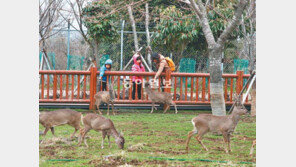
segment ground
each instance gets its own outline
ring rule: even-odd
[[[185,142],[187,137],[187,133],[193,129],[191,119],[201,113],[207,111],[181,111],[177,114],[173,114],[173,110],[163,115],[158,109],[155,113],[151,114],[144,110],[120,110],[120,114],[107,116],[104,110],[104,116],[110,118],[114,123],[118,131],[122,131],[126,142],[124,150],[119,150],[111,136],[111,148],[108,147],[107,137],[105,140],[105,148],[101,150],[101,133],[92,130],[87,134],[87,138],[89,149],[84,145],[77,147],[77,139],[70,142],[66,140],[75,129],[67,125],[56,127],[55,132],[58,138],[54,138],[49,130],[45,138],[39,137],[45,141],[39,146],[40,156],[40,167],[51,166],[67,167],[74,166],[127,166],[131,165],[136,166],[255,166],[256,158],[256,148],[253,157],[249,156],[249,153],[252,142],[256,137],[256,123],[255,118],[249,115],[243,116],[231,138],[232,150],[231,154],[226,154],[223,150],[223,137],[215,134],[209,133],[204,136],[203,142],[210,149],[206,153],[193,137],[191,140],[189,153],[185,153]],[[45,128],[40,124],[39,128],[42,132]],[[85,114],[90,111],[84,111],[78,110]],[[206,161],[211,159],[211,163]]]

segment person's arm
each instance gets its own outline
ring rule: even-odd
[[[163,70],[165,65],[164,63],[160,63],[158,70],[154,78],[155,79],[157,79],[159,77]]]
[[[135,72],[139,71],[138,70],[136,66],[134,64],[132,67],[132,71]]]
[[[100,79],[102,79],[103,74],[104,76],[105,70],[104,66],[100,68],[99,80]]]

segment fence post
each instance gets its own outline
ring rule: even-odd
[[[95,105],[95,101],[94,96],[96,92],[96,76],[97,68],[95,67],[91,67],[90,70],[91,74],[90,75],[90,101],[89,110],[94,110],[95,108],[94,103]]]
[[[238,95],[241,91],[243,87],[243,77],[244,71],[237,71],[237,75],[236,90],[236,91]]]

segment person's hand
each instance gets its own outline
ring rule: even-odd
[[[103,78],[100,76],[99,79],[100,80]]]

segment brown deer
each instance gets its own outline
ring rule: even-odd
[[[186,143],[186,148],[187,154],[189,149],[188,145],[190,140],[193,135],[197,134],[196,139],[207,152],[208,150],[204,145],[201,140],[202,140],[202,136],[206,134],[208,132],[216,132],[218,131],[222,133],[224,140],[224,141],[228,146],[228,150],[226,144],[225,147],[225,151],[226,153],[231,152],[230,141],[230,136],[233,132],[236,126],[240,119],[240,116],[246,114],[247,112],[246,108],[244,106],[241,102],[236,102],[233,110],[231,114],[230,115],[222,116],[217,116],[210,114],[201,114],[196,117],[193,118],[191,122],[192,122],[193,126],[194,129],[188,133],[188,135]]]
[[[94,97],[96,101],[95,104],[97,107],[98,111],[102,116],[102,113],[99,108],[99,107],[102,102],[106,103],[108,108],[107,115],[109,115],[109,106],[110,102],[112,106],[112,111],[113,115],[115,115],[114,110],[114,97],[115,97],[114,95],[113,86],[109,86],[109,91],[101,91],[97,93],[96,93]]]
[[[75,130],[73,134],[72,134],[70,138],[72,138],[75,134],[80,128],[80,123],[82,116],[83,118],[82,114],[76,111],[68,109],[61,109],[57,110],[48,112],[43,112],[39,114],[39,123],[41,123],[45,128],[44,132],[42,134],[44,137],[49,129],[50,129],[53,135],[55,136],[54,131],[54,127],[67,124],[75,128]]]
[[[79,141],[78,145],[81,145],[82,141],[84,141],[85,145],[88,147],[87,143],[85,139],[85,135],[87,134],[89,130],[93,129],[96,131],[102,131],[102,140],[101,147],[103,150],[104,146],[104,140],[107,135],[108,139],[109,145],[110,148],[110,135],[114,137],[116,143],[121,150],[122,148],[123,150],[125,141],[123,136],[116,130],[114,125],[112,121],[109,119],[99,115],[92,113],[90,113],[85,116],[84,116],[82,120],[84,126],[85,127],[80,129]]]
[[[155,107],[156,110],[155,103],[159,103],[166,104],[167,106],[164,111],[165,114],[166,112],[170,106],[170,105],[174,105],[176,115],[178,113],[176,105],[172,100],[172,96],[171,94],[167,92],[163,92],[153,91],[148,82],[147,82],[143,85],[145,85],[145,90],[152,102],[152,108],[151,113],[153,113]]]

